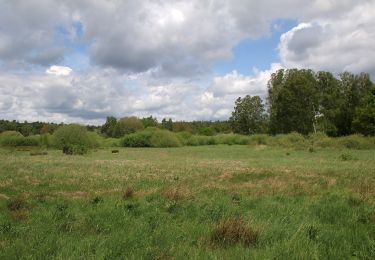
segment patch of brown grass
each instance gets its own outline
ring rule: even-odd
[[[13,198],[8,201],[7,208],[11,211],[17,211],[27,209],[29,208],[29,205],[27,201],[22,197],[16,197],[14,198]]]
[[[187,195],[185,191],[184,193],[181,189],[174,187],[166,189],[162,192],[162,196],[167,199],[172,201],[176,201],[181,200],[187,197]]]
[[[13,221],[15,221],[19,222],[27,220],[29,216],[29,214],[27,210],[15,210],[17,211],[12,211],[11,213],[11,217]]]
[[[134,189],[131,187],[127,187],[124,191],[122,197],[125,200],[127,200],[133,197],[134,195]]]
[[[217,225],[214,229],[211,236],[211,241],[216,244],[223,245],[227,245],[242,244],[246,246],[255,246],[259,240],[260,232],[259,230],[252,227],[247,224],[243,219],[244,218],[237,217],[231,218],[224,220]]]

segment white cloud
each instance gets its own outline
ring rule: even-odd
[[[307,23],[301,23],[297,26],[284,34],[281,38],[279,49],[280,53],[281,63],[286,67],[305,67],[312,68],[316,70],[326,70],[338,73],[345,71],[350,71],[355,73],[364,72],[370,73],[375,76],[375,37],[375,23],[374,19],[375,1],[364,4],[355,6],[351,11],[343,13],[339,19],[333,19],[329,17],[317,18]]]
[[[68,67],[54,65],[52,66],[46,70],[46,73],[49,74],[59,76],[68,76],[72,71],[72,69]]]

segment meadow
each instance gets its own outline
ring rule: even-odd
[[[94,150],[85,155],[63,155],[61,151],[52,149],[40,154],[20,149],[0,148],[0,259],[112,259],[117,258],[142,259],[375,259],[375,149],[320,148],[308,149],[304,148],[272,147],[263,144],[249,145],[221,145],[190,146],[166,148],[105,148]],[[112,154],[113,149],[120,151]]]

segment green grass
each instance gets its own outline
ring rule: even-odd
[[[30,151],[21,151],[0,149],[0,259],[48,259],[52,258],[65,259],[87,258],[104,259],[122,258],[139,259],[171,258],[216,259],[375,259],[375,150],[316,149],[312,154],[307,150],[284,149],[265,146],[216,145],[210,146],[167,148],[117,148],[120,154],[112,154],[110,148],[97,150],[83,156],[67,156],[56,150],[49,150],[47,155],[30,156]]]

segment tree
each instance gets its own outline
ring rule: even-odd
[[[338,123],[340,112],[340,110],[344,104],[344,100],[340,86],[340,81],[333,76],[330,72],[319,71],[316,75],[318,94],[318,114],[316,115],[317,125],[317,131],[324,132],[330,136],[337,136],[338,132]]]
[[[117,119],[115,117],[111,116],[109,116],[108,118],[107,116],[106,123],[102,126],[101,130],[101,134],[102,133],[109,137],[114,137],[114,133],[117,122]]]
[[[171,118],[168,119],[168,120],[165,118],[163,118],[161,124],[162,128],[166,129],[170,131],[173,131],[173,122]]]
[[[151,116],[144,118],[141,119],[142,125],[143,123],[144,128],[151,127],[157,127],[158,125],[158,123],[157,118],[154,118]]]
[[[353,123],[353,127],[355,131],[365,135],[375,135],[375,87],[373,87],[371,91],[361,100],[360,104],[356,109],[354,118]]]
[[[117,137],[122,137],[125,135],[137,132],[144,129],[144,127],[141,121],[141,120],[136,117],[123,117],[125,118],[121,118],[117,123],[114,129],[113,137],[119,138]]]
[[[230,119],[233,131],[236,133],[247,134],[251,134],[258,133],[262,132],[262,126],[264,123],[265,117],[265,113],[264,106],[260,97],[256,95],[252,97],[248,95],[243,98],[239,97],[235,102],[234,110]]]
[[[272,134],[283,133],[289,133],[295,131],[305,135],[316,130],[316,117],[318,114],[318,109],[317,84],[313,70],[305,70],[291,69],[289,70],[280,70],[272,74],[271,78],[268,83],[268,101],[270,117],[270,131]]]
[[[340,75],[340,85],[344,102],[340,108],[340,112],[338,116],[337,125],[339,135],[346,135],[354,133],[352,123],[356,112],[356,108],[359,104],[361,100],[365,95],[369,93],[373,85],[368,74],[364,73],[358,74],[360,75],[355,75],[349,72],[345,72]]]

